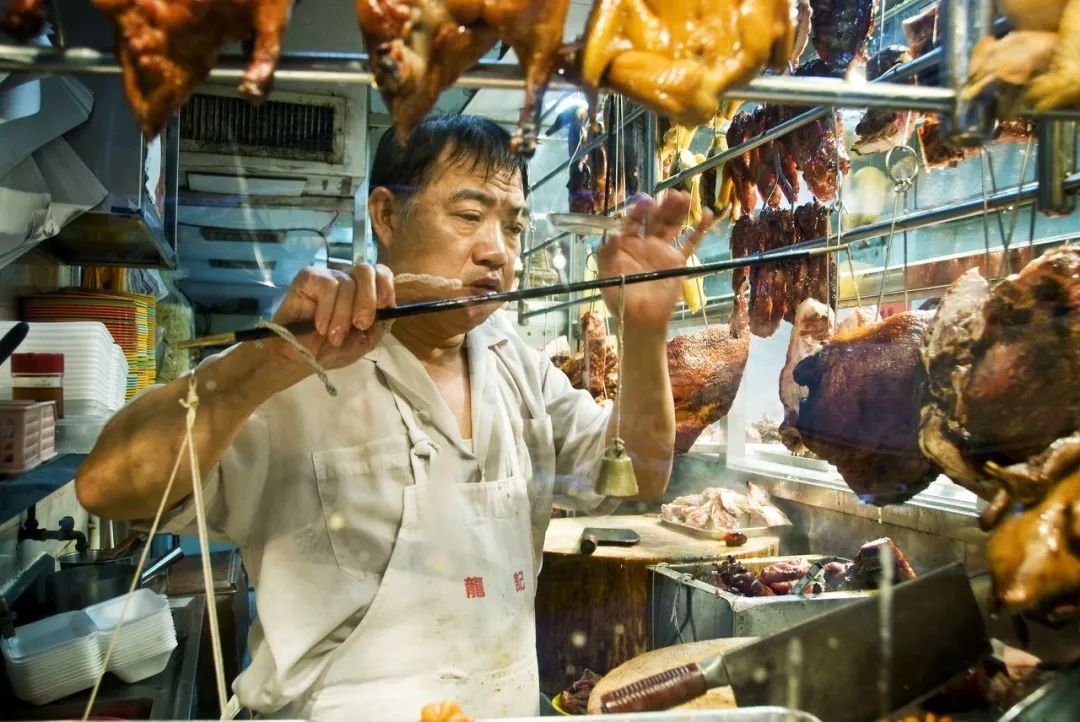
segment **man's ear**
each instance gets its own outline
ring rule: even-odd
[[[373,234],[380,247],[380,257],[388,249],[394,238],[394,222],[397,199],[391,191],[384,187],[377,187],[369,193],[368,206],[368,216],[371,224]]]

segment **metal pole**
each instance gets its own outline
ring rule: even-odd
[[[1039,119],[1037,123],[1038,144],[1036,170],[1036,176],[1038,180],[1037,209],[1044,214],[1052,216],[1062,216],[1071,214],[1076,206],[1075,197],[1065,190],[1065,179],[1076,171],[1076,141],[1077,125],[1075,121]]]
[[[992,33],[994,17],[994,0],[958,0],[951,2],[944,2],[939,5],[943,29],[942,46],[944,54],[944,82],[950,92],[954,93],[955,105],[942,116],[942,128],[946,137],[955,144],[963,146],[980,146],[991,140],[996,121],[994,117],[992,103],[988,97],[980,97],[970,101],[962,100],[958,95],[966,83],[970,74],[972,50],[977,42]]]
[[[575,152],[573,156],[533,183],[530,187],[530,193],[554,178],[571,165],[584,157],[590,152],[605,143],[611,130],[602,133]],[[618,127],[623,128],[646,112],[644,108],[640,107],[625,116]]]

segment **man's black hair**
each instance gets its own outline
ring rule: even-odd
[[[446,159],[447,165],[463,163],[475,170],[479,167],[486,174],[509,172],[516,172],[520,175],[523,191],[528,194],[527,161],[511,151],[509,133],[491,120],[475,115],[430,116],[414,128],[406,144],[402,145],[392,129],[384,134],[378,145],[369,177],[369,192],[379,187],[386,187],[399,197],[408,197],[419,191],[428,183],[444,150],[448,152]]]

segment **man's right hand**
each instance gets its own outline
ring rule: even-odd
[[[360,359],[378,344],[383,334],[383,327],[375,323],[376,309],[391,307],[396,303],[392,271],[387,266],[362,264],[344,271],[313,267],[304,268],[295,278],[272,321],[281,324],[313,319],[316,328],[314,332],[298,335],[298,339],[312,354],[325,369],[343,368]],[[302,362],[297,349],[279,339],[274,342],[280,355],[289,362]]]

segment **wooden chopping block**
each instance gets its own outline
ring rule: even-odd
[[[741,559],[779,555],[779,537],[753,537],[742,547],[727,547],[723,541],[699,538],[661,524],[655,516],[621,515],[604,517],[580,517],[552,520],[546,537],[543,566],[539,579],[536,602],[538,655],[541,691],[555,696],[578,679],[586,668],[602,675],[648,650],[649,635],[650,587],[648,566],[664,562],[675,564],[718,559],[731,555]],[[580,554],[580,535],[586,527],[635,529],[642,539],[637,545],[625,547],[601,546],[590,556]]]
[[[591,692],[587,707],[588,715],[601,714],[600,701],[604,694],[655,674],[677,667],[725,653],[743,645],[753,642],[755,638],[730,638],[728,639],[708,640],[671,646],[644,653],[619,666],[601,679]],[[708,690],[706,694],[672,709],[728,709],[737,707],[732,687],[726,686]]]

